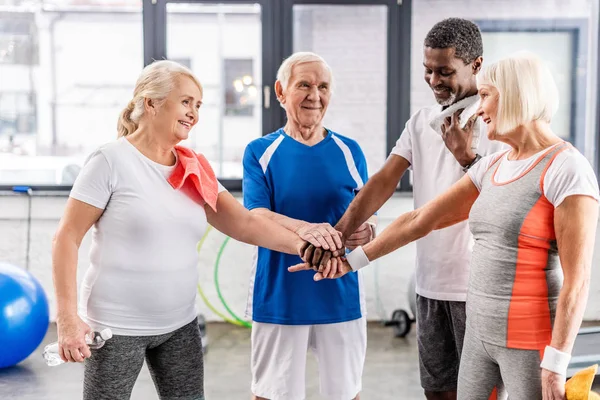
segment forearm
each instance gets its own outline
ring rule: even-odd
[[[362,247],[368,259],[372,261],[390,253],[405,245],[425,236],[434,229],[433,225],[428,223],[421,218],[421,210],[416,210],[404,214],[397,218],[394,222],[381,232],[377,238]]]
[[[393,194],[396,188],[397,182],[390,181],[380,176],[374,175],[367,183],[352,202],[342,217],[334,228],[343,234],[345,240],[360,227],[360,225],[373,216]]]
[[[589,280],[582,278],[576,282],[563,286],[560,293],[558,301],[552,336],[551,346],[565,353],[571,353],[573,345],[582,321],[587,301],[589,289]]]
[[[250,211],[255,215],[265,217],[291,231],[296,232],[300,227],[307,222],[300,220],[285,216],[274,212],[265,208],[257,208]]]
[[[57,318],[72,316],[77,314],[77,278],[78,246],[75,242],[58,238],[54,240],[53,245],[52,265],[53,281],[56,295],[57,305]]]
[[[297,255],[301,246],[304,242],[298,235],[278,223],[263,215],[259,215],[252,213],[247,213],[247,219],[244,224],[245,228],[238,237],[233,238],[237,240],[254,245],[285,253]]]

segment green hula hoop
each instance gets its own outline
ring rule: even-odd
[[[244,326],[240,322],[231,319],[224,315],[216,309],[208,299],[202,289],[199,283],[197,285],[197,290],[204,302],[210,310],[225,321],[238,326]],[[198,255],[212,227],[209,225],[205,233],[197,245],[197,249]]]
[[[252,324],[242,319],[235,314],[230,308],[223,297],[220,288],[218,273],[221,258],[224,250],[230,238],[226,237],[222,244],[220,248],[215,262],[214,271],[214,281],[218,296],[221,302],[225,308],[229,313],[235,320],[237,322],[242,326],[250,328]]]

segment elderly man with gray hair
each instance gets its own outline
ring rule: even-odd
[[[322,123],[332,94],[333,76],[330,67],[321,57],[313,53],[302,52],[294,54],[284,61],[279,69],[275,86],[277,97],[287,116],[287,124],[282,128],[247,145],[243,160],[244,172],[243,182],[244,204],[252,212],[273,220],[311,242],[320,242],[322,249],[335,251],[342,247],[340,235],[333,228],[368,178],[366,161],[360,146],[353,140],[325,128]],[[310,270],[295,275],[288,272],[287,267],[302,262],[300,258],[259,247],[255,259],[248,300],[248,315],[253,319],[251,368],[254,399],[287,400],[305,399],[305,371],[307,350],[311,348],[319,362],[321,394],[329,399],[343,400],[358,399],[367,344],[364,294],[360,274],[349,274],[342,279],[316,283]],[[350,248],[368,243],[374,236],[374,220],[363,223],[345,243]]]

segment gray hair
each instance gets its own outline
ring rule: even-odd
[[[287,89],[288,84],[292,73],[293,67],[300,64],[312,62],[319,62],[323,64],[330,74],[330,92],[333,93],[334,81],[333,72],[325,60],[320,56],[311,52],[296,52],[283,61],[278,70],[276,79],[280,81],[283,89]]]

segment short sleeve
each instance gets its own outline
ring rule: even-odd
[[[478,162],[469,169],[467,173],[473,183],[477,188],[479,192],[481,192],[483,180],[486,173],[492,165],[503,153],[504,152],[500,151],[486,156],[481,158]]]
[[[392,150],[391,149],[391,154],[403,157],[412,165],[413,164],[412,153],[412,131],[410,128],[412,121],[414,117],[407,121],[404,129]]]
[[[105,209],[113,190],[110,166],[107,159],[101,151],[97,151],[89,157],[74,183],[70,193],[70,197],[91,205],[100,209]]]
[[[263,171],[258,158],[256,156],[250,143],[245,150],[243,160],[243,182],[242,180],[244,205],[247,209],[251,210],[257,208],[265,208],[272,210],[273,207],[271,203],[271,192],[267,183],[266,177]]]
[[[568,197],[574,195],[583,195],[591,197],[598,201],[600,198],[597,178],[589,161],[580,153],[574,149],[569,149],[558,155],[554,162],[550,166],[544,178],[544,194],[548,200],[556,208]]]

